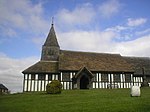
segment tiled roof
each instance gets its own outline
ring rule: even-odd
[[[59,61],[40,61],[23,71],[23,73],[58,73],[59,71],[60,70],[79,71],[81,68],[86,67],[91,71],[110,72],[136,72],[133,74],[137,75],[142,74],[142,68],[144,68],[144,72],[146,75],[150,75],[150,58],[136,57],[122,57],[121,55],[117,54],[98,53],[82,52],[73,51],[69,51],[61,50],[60,56],[59,57]]]
[[[25,73],[57,73],[58,71],[58,62],[46,61],[40,61],[35,64],[31,66],[22,72]]]
[[[98,53],[82,52],[68,51],[62,50],[59,59],[59,70],[79,70],[81,69],[79,68],[86,67],[91,71],[96,71],[113,72],[133,72],[133,69],[130,63],[126,62],[126,61],[121,55],[117,54],[112,54]]]
[[[144,73],[147,75],[150,75],[150,58],[148,57],[124,57],[127,62],[132,64],[133,68],[135,69],[135,73],[133,74],[138,75],[144,74],[141,72],[143,72],[142,69],[144,69]]]

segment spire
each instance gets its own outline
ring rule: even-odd
[[[50,30],[46,40],[43,46],[42,45],[42,49],[41,60],[48,61],[58,61],[60,50],[60,49],[57,39],[54,28],[53,18],[52,17],[52,22]]]
[[[51,28],[48,35],[46,40],[44,44],[44,46],[52,46],[59,47],[59,46],[56,36],[54,28],[54,25],[53,21],[54,23],[53,19],[54,19],[52,16],[52,21]]]

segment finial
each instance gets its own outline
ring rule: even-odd
[[[54,24],[54,17],[52,17],[52,27]]]

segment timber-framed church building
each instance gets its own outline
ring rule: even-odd
[[[119,54],[96,53],[90,52],[69,51],[65,50],[61,50],[59,45],[57,39],[54,28],[54,26],[52,23],[49,33],[45,42],[42,48],[41,60],[28,68],[22,72],[24,74],[23,89],[24,92],[31,91],[45,91],[46,89],[46,85],[52,81],[53,80],[58,80],[62,83],[63,87],[63,89],[81,89],[104,88],[129,88],[134,85],[141,86],[150,86],[150,58],[138,57],[124,57]]]

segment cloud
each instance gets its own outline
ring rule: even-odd
[[[0,63],[1,61],[0,66],[0,83],[1,83],[7,86],[8,88],[12,93],[17,92],[22,92],[23,88],[23,74],[21,72],[28,67],[36,62],[37,62],[38,58],[36,57],[31,57],[20,59],[14,59],[9,57],[2,53],[0,53]]]
[[[120,33],[120,32],[128,29],[128,27],[119,25],[109,28],[107,28],[106,31],[112,31]]]
[[[17,32],[13,29],[12,28],[4,27],[0,26],[1,35],[3,35],[7,37],[16,37],[17,36]]]
[[[119,12],[119,11],[121,7],[121,5],[118,0],[109,0],[105,2],[101,5],[99,7],[100,15],[101,13],[102,17],[108,18],[114,15]]]
[[[59,32],[58,37],[61,37],[57,39],[60,41],[61,47],[62,49],[66,49],[71,48],[70,50],[74,50],[87,51],[103,52],[110,51],[110,46],[109,48],[108,44],[111,43],[111,39],[115,37],[115,34],[113,32],[109,31],[101,31],[103,32],[97,31],[69,31],[71,32],[64,33],[60,33]]]
[[[111,31],[115,33],[116,35],[115,39],[118,41],[126,41],[131,39],[132,38],[132,34],[126,33],[129,32],[130,32],[131,28],[127,26],[123,25],[119,25],[105,29],[105,31]]]
[[[111,52],[114,52],[122,54],[120,55],[133,56],[137,56],[142,57],[140,56],[146,57],[150,57],[149,48],[150,50],[150,36],[149,29],[139,32],[133,33],[135,32],[131,33],[130,34],[131,27],[123,25],[124,26],[116,26],[111,28],[107,28],[106,31],[110,31],[114,32],[114,33],[116,37],[112,38],[113,39],[109,41],[113,43],[107,43],[108,46],[109,44],[113,46],[111,50]],[[114,41],[114,39],[117,39],[121,41]],[[139,37],[135,37],[138,35],[139,35]],[[143,36],[140,35],[143,34]],[[111,47],[110,45],[109,47]]]
[[[43,45],[43,44],[45,40],[44,38],[38,37],[34,37],[33,39],[32,37],[32,42],[37,45]]]
[[[135,19],[129,18],[127,24],[129,26],[139,26],[147,22],[147,19],[145,18],[139,18]]]
[[[147,22],[147,19],[145,18],[140,18],[134,19],[128,18],[127,21],[127,23],[121,25],[117,25],[112,27],[110,27],[104,30],[109,31],[111,31],[116,33],[117,37],[115,37],[117,40],[122,41],[128,41],[132,39],[139,38],[136,36],[139,36],[146,35],[150,33],[150,29],[146,29],[143,31],[137,31],[137,27],[132,27],[134,26],[138,26],[143,24]]]
[[[125,42],[118,43],[117,42],[115,46],[113,46],[114,48],[113,52],[114,51],[121,53],[122,55],[131,56],[129,55],[134,56],[141,56],[139,57],[143,56],[146,57],[150,57],[150,51],[149,53],[150,45],[150,34],[148,35],[146,35],[138,38],[134,40]]]
[[[90,3],[86,3],[79,5],[76,6],[73,10],[65,9],[65,8],[58,11],[56,15],[56,17],[60,23],[60,24],[75,25],[79,25],[90,24],[90,22],[94,21],[94,19],[101,17],[109,18],[110,17],[114,15],[119,12],[120,9],[122,5],[118,0],[109,0],[107,1],[102,4],[98,4],[95,6],[94,6]]]
[[[141,35],[150,34],[150,28],[146,29],[142,31],[138,31],[134,33],[137,35]]]
[[[128,39],[126,38],[131,38],[130,35],[124,35],[124,37],[121,37],[127,39],[126,41],[115,41],[116,38],[118,38],[118,36],[121,36],[120,32],[117,32],[113,30],[107,30],[112,28],[109,28],[102,31],[77,31],[79,30],[73,31],[69,31],[65,33],[63,32],[59,32],[58,35],[59,38],[58,39],[60,43],[61,48],[67,50],[74,50],[83,51],[87,52],[87,51],[91,52],[95,52],[104,53],[104,52],[111,53],[118,53],[124,56],[142,56],[149,57],[150,55],[149,51],[150,47],[150,34],[132,39]],[[123,27],[119,26],[114,28],[121,30],[126,30],[126,27]]]
[[[13,34],[17,32],[19,31],[17,30],[24,30],[30,32],[45,32],[45,31],[48,27],[47,21],[43,19],[43,11],[42,2],[36,3],[38,4],[33,4],[31,1],[27,0],[1,0],[0,3],[0,24],[2,31],[7,32],[8,29],[10,33],[10,29]],[[6,30],[6,31],[3,30],[7,29]]]
[[[59,22],[64,23],[70,25],[80,24],[84,24],[88,23],[92,20],[95,15],[95,12],[92,5],[89,3],[84,3],[86,4],[79,5],[73,10],[71,11],[67,9],[63,9],[59,11],[58,12],[56,16],[57,17]]]
[[[74,6],[76,7],[70,10],[65,8],[58,11],[55,16],[56,17],[57,25],[58,27],[59,25],[60,30],[65,31],[67,31],[71,29],[73,30],[82,29],[87,29],[89,30],[94,23],[95,25],[95,21],[97,21],[97,22],[104,17],[105,18],[109,18],[118,13],[120,10],[122,6],[122,4],[117,0],[106,0],[108,1],[104,1],[102,4],[98,4],[94,5],[90,3],[85,3],[78,5]],[[64,27],[65,25],[65,29]]]

